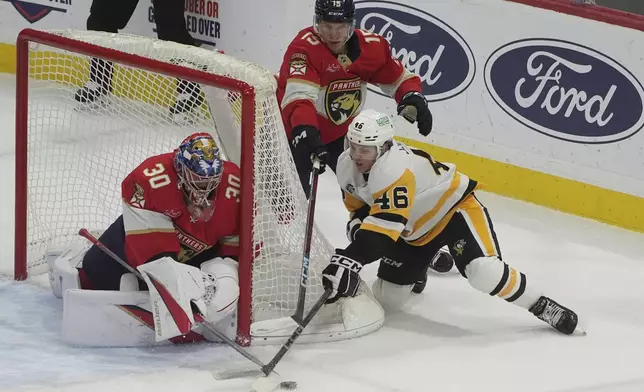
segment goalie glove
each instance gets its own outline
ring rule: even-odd
[[[323,271],[323,275],[322,279],[325,290],[331,288],[332,292],[326,303],[333,303],[343,297],[351,297],[356,296],[360,281],[359,273],[362,268],[362,264],[348,257],[336,253],[331,259],[330,263]]]
[[[411,123],[417,120],[419,133],[424,136],[428,136],[432,129],[433,121],[432,115],[427,105],[427,102],[424,96],[419,92],[409,92],[402,98],[397,107],[397,113],[402,116]]]

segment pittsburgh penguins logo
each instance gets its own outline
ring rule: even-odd
[[[325,107],[327,116],[334,124],[339,125],[344,123],[355,114],[360,106],[362,100],[361,81],[357,77],[356,79],[335,81],[329,84],[327,90],[325,100]]]

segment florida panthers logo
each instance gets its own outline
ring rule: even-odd
[[[339,125],[344,123],[355,114],[361,105],[362,97],[361,82],[359,78],[349,80],[341,80],[330,83],[327,89],[325,103],[326,112],[327,116],[334,124]]]
[[[144,190],[139,184],[135,183],[134,184],[133,193],[131,198],[129,202],[130,204],[131,205],[137,208],[141,208],[141,209],[145,207]]]

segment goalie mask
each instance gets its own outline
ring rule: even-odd
[[[377,159],[385,153],[393,144],[394,130],[394,118],[389,115],[381,113],[371,109],[367,109],[362,111],[358,116],[356,116],[350,125],[345,140],[345,150],[349,148],[349,155],[354,162],[361,173],[368,173],[371,168]]]
[[[183,140],[179,147],[175,152],[174,164],[179,181],[179,185],[183,190],[186,196],[188,209],[195,220],[208,221],[214,213],[214,203],[211,199],[211,194],[220,183],[223,172],[223,163],[220,157],[219,149],[211,135],[207,133],[196,133]]]

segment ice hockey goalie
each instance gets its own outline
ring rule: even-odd
[[[97,346],[142,346],[208,339],[217,340],[195,322],[195,313],[207,320],[231,338],[235,336],[237,302],[239,294],[237,267],[240,193],[240,170],[234,163],[222,160],[217,145],[210,134],[196,133],[186,138],[175,151],[147,158],[122,181],[122,214],[99,237],[101,243],[141,274],[140,280],[99,247],[80,244],[59,248],[51,247],[46,255],[52,292],[64,300],[63,335],[65,340],[75,344]]]

